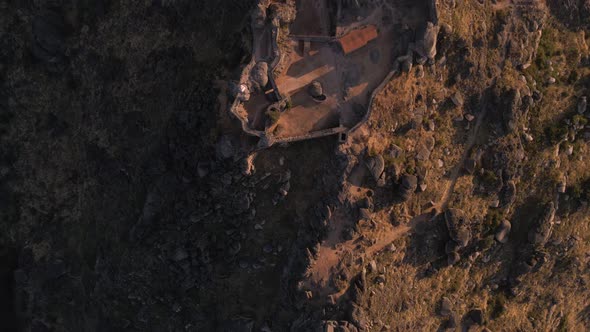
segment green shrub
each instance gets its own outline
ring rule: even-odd
[[[575,114],[573,118],[573,122],[574,124],[584,126],[588,124],[588,119],[584,116],[579,114]]]
[[[498,227],[504,218],[504,216],[500,209],[489,209],[484,219],[483,229],[483,233],[488,234],[495,231]]]
[[[498,181],[498,177],[497,176],[493,171],[489,170],[485,170],[481,177],[481,179],[485,186],[492,186],[496,185]]]
[[[562,124],[555,124],[551,126],[550,126],[545,129],[545,133],[547,138],[551,144],[556,144],[560,142],[560,141],[564,139],[568,132],[568,130],[566,126]]]

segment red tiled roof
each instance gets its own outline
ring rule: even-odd
[[[340,45],[344,53],[348,54],[354,51],[363,47],[368,43],[373,40],[377,38],[378,34],[376,27],[374,25],[370,25],[361,29],[354,30],[338,39]]]

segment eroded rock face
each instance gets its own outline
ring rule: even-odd
[[[319,98],[323,96],[323,88],[322,84],[318,81],[313,81],[309,87],[309,92],[311,96],[315,98]]]
[[[498,229],[495,235],[495,239],[499,242],[502,243],[506,243],[508,240],[508,236],[511,230],[511,223],[507,220],[503,220]]]
[[[503,112],[502,115],[504,122],[505,130],[509,133],[514,132],[517,126],[517,122],[520,114],[521,98],[520,92],[516,89],[512,89],[504,93],[503,93],[499,100],[500,106],[500,110]]]
[[[538,220],[537,225],[529,232],[528,236],[529,242],[533,245],[537,247],[541,247],[545,245],[551,235],[553,227],[556,210],[555,203],[551,202],[546,205],[546,206],[542,216],[540,220]]]
[[[375,181],[380,185],[384,185],[384,174],[385,164],[384,159],[381,155],[377,155],[373,157],[372,157],[367,160],[366,165]]]
[[[430,59],[434,59],[437,53],[437,39],[438,35],[439,27],[435,25],[431,22],[427,22],[420,32],[421,34],[417,41],[416,52],[421,56]]]
[[[251,75],[251,79],[253,83],[257,85],[260,89],[262,89],[267,85],[269,80],[268,75],[268,63],[263,61],[256,63],[256,65],[252,68]]]
[[[548,0],[549,7],[555,16],[562,22],[569,27],[580,28],[588,27],[590,24],[588,17],[590,17],[590,0]]]
[[[452,208],[445,211],[445,220],[451,239],[458,244],[460,248],[466,247],[471,239],[471,232],[469,226],[470,222],[467,218],[465,214],[462,210]]]
[[[251,16],[252,20],[253,23],[256,28],[263,28],[267,17],[266,12],[266,8],[263,4],[259,4],[252,12]]]
[[[407,201],[416,190],[418,185],[418,180],[416,176],[414,175],[407,174],[403,176],[402,177],[400,182],[399,193],[402,200]]]

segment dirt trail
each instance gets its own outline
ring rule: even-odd
[[[340,233],[337,228],[330,232],[330,236],[322,243],[319,254],[319,258],[309,270],[308,286],[314,287],[320,296],[332,295],[338,297],[346,292],[346,289],[337,292],[329,283],[330,277],[339,264],[342,258],[348,254],[352,254],[356,249],[359,238],[339,243],[338,238]],[[409,223],[395,227],[386,224],[386,230],[379,235],[373,245],[365,248],[361,256],[369,258],[382,251],[390,244],[413,230],[418,223],[430,220],[431,216],[428,212],[414,217]],[[344,223],[333,220],[335,227]]]
[[[479,114],[474,127],[468,138],[463,154],[460,160],[454,168],[451,174],[450,179],[447,183],[445,190],[442,196],[440,201],[437,205],[438,207],[438,211],[443,211],[447,208],[455,186],[460,175],[461,170],[465,162],[469,155],[470,151],[473,147],[478,137],[479,131],[483,120],[486,116],[488,108],[487,103],[486,101],[482,107],[482,112]]]

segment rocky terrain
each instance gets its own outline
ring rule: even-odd
[[[0,1],[0,325],[2,331],[584,331],[590,329],[590,165],[590,114],[587,97],[590,92],[589,5],[584,1],[491,1],[439,0],[437,4],[438,20],[417,31],[402,27],[393,60],[397,72],[375,99],[369,120],[340,143],[335,136],[257,150],[257,140],[245,134],[228,110],[234,96],[231,87],[252,55],[250,22],[258,2],[242,0],[158,0],[127,3],[113,0]],[[374,6],[378,1],[343,1],[345,6]],[[293,2],[276,1],[276,11]]]

